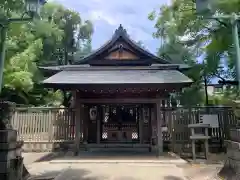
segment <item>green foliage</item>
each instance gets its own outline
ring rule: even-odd
[[[66,9],[61,5],[53,3],[47,3],[42,10],[42,17],[48,18],[48,23],[53,25],[57,27],[62,32],[61,39],[52,38],[46,37],[44,43],[44,51],[43,58],[46,60],[41,64],[47,64],[54,59],[56,64],[59,65],[67,64],[74,59],[73,56],[75,53],[81,51],[88,42],[91,42],[91,36],[93,33],[93,27],[92,23],[88,20],[84,21],[81,19],[80,14],[74,11]]]
[[[199,84],[194,84],[189,88],[185,88],[181,94],[180,93],[179,99],[182,105],[187,106],[192,106],[203,105],[204,103],[204,96],[202,91],[201,90],[202,86],[199,87]]]
[[[78,13],[65,8],[61,5],[54,3],[47,3],[42,9],[41,16],[42,20],[35,20],[32,22],[10,23],[8,27],[8,34],[6,42],[7,49],[5,58],[4,81],[4,87],[1,96],[11,101],[13,101],[19,104],[38,105],[60,105],[63,101],[63,93],[46,90],[40,83],[44,77],[38,69],[38,65],[50,64],[53,60],[55,65],[63,64],[62,60],[63,58],[64,63],[69,60],[69,55],[74,53],[82,48],[80,41],[87,43],[91,42],[91,36],[93,32],[93,26],[90,21],[83,21]],[[24,11],[23,1],[8,0],[0,1],[0,17],[21,17]],[[91,44],[88,44],[88,50],[91,49]]]
[[[190,0],[175,0],[169,5],[163,5],[158,10],[154,11],[149,14],[149,19],[155,22],[155,28],[156,30],[153,35],[156,38],[162,39],[164,43],[159,49],[158,55],[162,56],[171,61],[176,63],[180,63],[182,62],[193,65],[197,65],[199,69],[189,74],[187,74],[195,80],[195,84],[189,89],[183,91],[183,93],[187,93],[186,97],[191,94],[191,90],[200,93],[202,87],[201,85],[204,75],[209,80],[212,78],[218,78],[222,80],[235,78],[235,58],[232,39],[232,29],[230,20],[217,20],[198,17],[196,13],[196,5],[194,1]],[[219,0],[215,2],[214,13],[231,14],[229,13],[235,12],[240,13],[240,5],[239,0]],[[202,62],[197,62],[197,58],[201,55]],[[227,66],[227,68],[223,66]]]
[[[34,42],[21,52],[16,54],[16,55],[11,57],[7,63],[4,76],[4,87],[7,88],[14,90],[19,90],[27,92],[29,92],[33,87],[34,82],[33,81],[33,77],[36,71],[37,71],[36,61],[37,57],[41,54],[42,44],[41,39],[39,39],[34,41]]]
[[[11,117],[13,114],[15,107],[15,103],[10,102],[6,101],[0,101],[0,130],[5,130],[7,126],[8,125],[10,124],[9,119],[10,121]]]
[[[211,67],[208,73],[214,75],[222,68],[220,65],[221,60],[231,61],[232,51],[232,41],[230,21],[228,20],[220,20],[206,19],[200,18],[196,15],[195,11],[195,5],[194,1],[190,0],[179,0],[174,2],[168,6],[162,6],[159,11],[161,12],[157,15],[158,12],[152,12],[149,16],[150,19],[155,19],[156,21],[155,27],[156,27],[155,37],[162,37],[167,40],[176,39],[182,43],[186,46],[190,48],[195,48],[195,53],[202,53],[206,54],[206,59],[207,65]],[[227,13],[235,11],[239,13],[240,5],[237,1],[234,1],[221,0],[217,2],[215,9],[219,11],[217,12]],[[228,62],[232,65],[235,64]],[[230,12],[230,7],[232,9]]]
[[[240,103],[239,99],[237,100],[232,101],[232,106],[234,110],[234,114],[238,117],[239,120],[240,116]],[[238,126],[240,125],[239,123]]]

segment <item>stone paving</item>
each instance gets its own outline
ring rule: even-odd
[[[204,165],[192,166],[188,164],[182,165],[171,163],[131,163],[82,163],[50,163],[50,161],[34,162],[38,159],[41,159],[41,154],[29,154],[25,156],[25,160],[28,164],[27,165],[28,169],[32,176],[32,179],[36,179],[36,178],[44,180],[45,179],[66,180],[64,179],[73,180],[147,180],[210,180],[218,180],[216,175],[219,170],[221,166],[219,165]],[[47,156],[44,153],[43,156]]]
[[[196,166],[189,165],[180,167],[178,167],[183,169],[183,172],[185,176],[188,180],[217,180],[221,179],[217,176],[217,174],[220,170],[222,166],[223,165],[198,165]]]
[[[43,153],[22,153],[22,155],[24,159],[24,163],[26,166],[31,164],[40,159],[48,155],[50,153],[45,152]]]
[[[171,165],[137,164],[130,164],[132,165],[124,164],[70,164],[72,165],[64,164],[55,164],[39,163],[35,164],[29,169],[30,173],[35,175],[35,177],[38,176],[46,177],[47,178],[56,175],[55,180],[66,180],[64,179],[73,180],[147,180],[145,179],[154,180],[188,180],[184,176],[182,169],[175,166],[176,165]]]

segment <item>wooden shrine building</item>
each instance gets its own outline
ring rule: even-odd
[[[89,147],[106,147],[106,145],[126,147],[132,146],[161,153],[163,149],[162,130],[163,122],[160,111],[161,107],[168,99],[170,93],[179,91],[183,88],[191,84],[193,81],[186,76],[181,71],[188,67],[183,64],[173,64],[152,54],[135,43],[129,36],[121,24],[110,40],[106,42],[103,46],[87,56],[75,62],[71,65],[52,67],[47,67],[41,68],[47,70],[54,70],[55,74],[44,81],[45,86],[49,88],[70,90],[74,95],[74,106],[76,110],[76,123],[75,142],[77,150],[79,150],[79,146],[83,144]]]

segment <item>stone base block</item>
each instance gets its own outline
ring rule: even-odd
[[[0,151],[0,162],[2,162],[7,161],[7,160],[16,158],[17,154],[15,150],[11,151]]]
[[[50,152],[62,150],[67,149],[74,143],[73,141],[55,142],[51,142],[45,141],[47,142],[41,141],[33,141],[35,142],[29,141],[24,141],[24,144],[22,148],[23,150],[23,152]]]
[[[220,176],[221,176],[226,179],[230,179],[229,174],[234,175],[234,178],[240,179],[240,144],[239,142],[231,141],[227,140],[226,142],[225,140],[225,144],[227,148],[227,158],[224,165],[223,169],[220,172]],[[231,173],[227,173],[230,172],[231,170]]]
[[[17,131],[12,129],[8,129],[6,130],[0,130],[0,141],[1,143],[10,142],[16,142],[17,140]]]
[[[0,130],[0,180],[20,180],[22,176],[23,159],[21,156],[21,148],[23,144],[23,142],[17,142],[17,131],[10,129],[6,129],[8,130]]]

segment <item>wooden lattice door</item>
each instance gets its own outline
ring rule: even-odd
[[[102,121],[101,129],[102,135],[101,140],[108,143],[129,143],[138,142],[139,140],[139,124],[138,126],[139,118],[139,109],[137,106],[117,105],[105,105],[107,106],[103,106]]]

